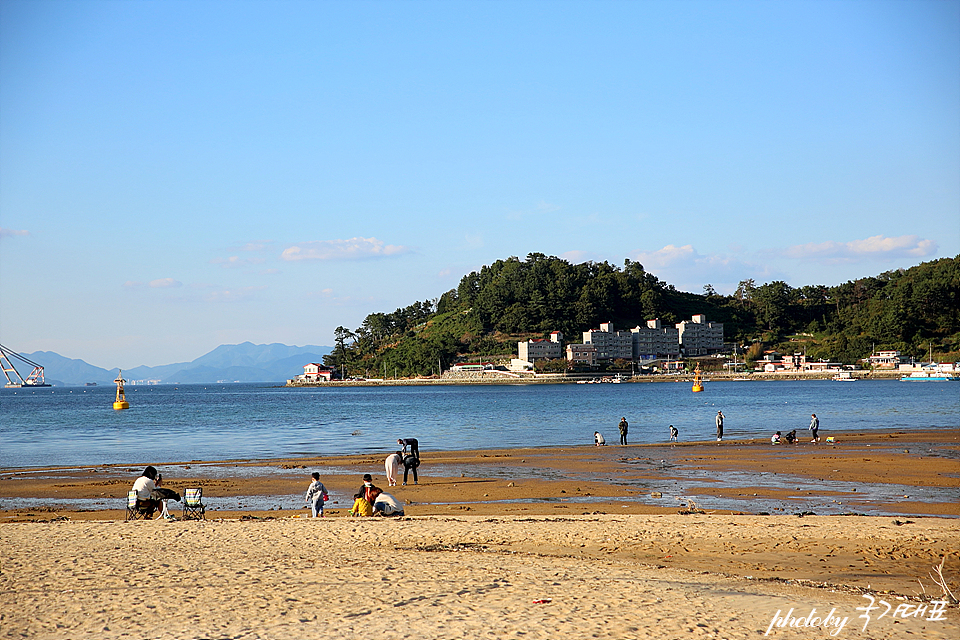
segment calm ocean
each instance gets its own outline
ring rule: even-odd
[[[705,393],[692,394],[689,382],[635,384],[284,388],[253,384],[233,384],[127,387],[130,410],[113,411],[114,388],[0,389],[0,467],[67,466],[124,463],[135,464],[341,454],[391,451],[398,437],[418,437],[423,451],[591,444],[596,429],[612,444],[618,441],[617,423],[622,415],[630,422],[629,443],[665,442],[669,423],[678,427],[682,441],[707,440],[714,436],[714,416],[719,408],[726,415],[725,439],[767,436],[774,431],[796,429],[804,434],[812,412],[820,416],[822,437],[884,429],[956,428],[960,423],[960,384],[883,381],[834,382],[828,381],[708,382]]]

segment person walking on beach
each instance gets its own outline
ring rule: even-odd
[[[811,421],[809,427],[808,427],[811,432],[812,436],[811,443],[819,443],[819,438],[818,434],[819,426],[819,420],[815,413],[813,413]]]
[[[723,437],[724,417],[722,411],[718,411],[716,418],[717,442],[721,442]]]
[[[625,417],[622,417],[620,422],[618,426],[620,435],[620,445],[626,445],[627,443],[628,423]]]
[[[407,448],[409,445],[411,454],[415,456],[418,460],[420,459],[418,443],[418,440],[414,438],[403,438],[397,440],[398,444],[402,446],[402,455],[405,455],[407,451]]]
[[[404,471],[403,484],[406,487],[409,473],[412,469],[414,484],[418,484],[418,479],[417,468],[420,464],[419,458],[411,453],[407,455],[403,458]]]
[[[603,436],[597,431],[595,431],[594,436],[595,442],[595,446],[605,446],[605,440]]]
[[[402,458],[402,453],[398,451],[386,457],[385,464],[385,469],[388,482],[388,486],[396,486],[397,482],[396,478]]]
[[[310,476],[314,479],[309,486],[305,496],[305,500],[306,504],[311,506],[312,510],[312,517],[323,517],[324,502],[328,499],[328,493],[324,485],[320,480],[320,474],[314,471]]]
[[[678,429],[672,425],[669,425],[670,437],[670,441],[674,442],[678,442]]]

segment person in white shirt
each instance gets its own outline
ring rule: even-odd
[[[595,442],[595,446],[604,446],[605,444],[605,440],[603,436],[597,431],[596,430],[594,434]]]
[[[153,466],[147,466],[142,474],[135,482],[132,489],[137,492],[138,505],[151,516],[154,511],[161,510],[161,516],[170,519],[174,517],[168,512],[166,501],[170,499],[180,501],[180,495],[172,490],[158,487],[162,481],[162,477]]]
[[[396,498],[389,494],[384,493],[380,493],[375,500],[373,506],[374,516],[395,516],[399,517],[404,515],[403,506]]]
[[[402,452],[398,451],[386,457],[385,464],[385,469],[388,482],[388,486],[397,486],[397,476],[402,458]]]

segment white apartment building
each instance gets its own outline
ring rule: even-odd
[[[680,344],[683,354],[687,357],[705,355],[722,351],[723,347],[723,323],[707,322],[704,314],[693,315],[691,321],[684,321],[676,325],[678,331]]]
[[[596,347],[598,361],[618,359],[633,360],[633,334],[629,331],[614,331],[613,324],[609,322],[601,324],[598,330],[584,331],[582,343]]]
[[[648,320],[645,327],[638,326],[630,330],[632,335],[633,359],[648,359],[663,358],[674,359],[679,357],[680,353],[679,330],[675,327],[663,327],[659,319]]]
[[[538,339],[534,339],[518,342],[518,359],[529,362],[533,362],[538,359],[553,359],[563,357],[562,341],[563,337],[562,332],[552,332],[549,340]]]

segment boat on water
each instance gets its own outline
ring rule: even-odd
[[[833,376],[831,380],[838,381],[856,381],[859,379],[852,376],[851,372],[847,371],[842,371]]]
[[[936,369],[931,371],[917,371],[901,377],[899,381],[908,382],[939,382],[960,381],[960,377],[945,371]]]

